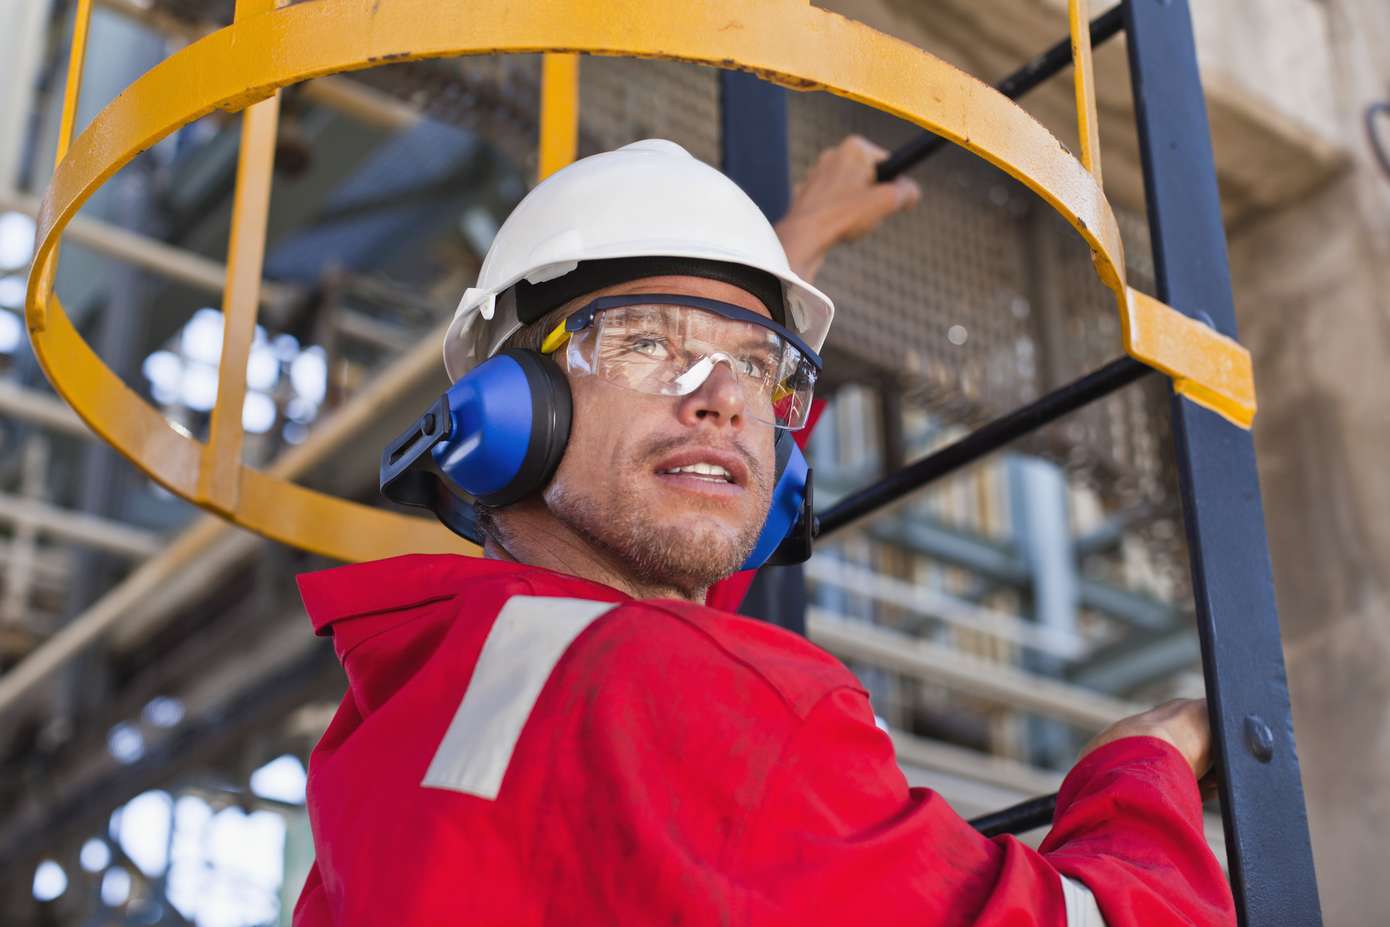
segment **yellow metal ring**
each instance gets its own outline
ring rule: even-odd
[[[915,123],[971,150],[1023,182],[1069,220],[1092,248],[1100,278],[1115,293],[1125,327],[1126,348],[1142,360],[1159,365],[1130,334],[1134,301],[1125,283],[1123,251],[1116,221],[1097,181],[1046,129],[998,92],[928,53],[854,21],[796,0],[695,0],[683,3],[642,0],[566,4],[479,0],[465,4],[421,0],[303,0],[272,11],[247,15],[181,50],[142,76],[95,117],[56,168],[38,219],[39,240],[27,295],[26,316],[36,355],[58,391],[97,432],[165,487],[197,502],[201,444],[176,430],[108,369],[78,335],[48,285],[59,239],[67,224],[96,189],[138,154],[180,127],[218,109],[237,112],[287,86],[311,78],[401,61],[492,53],[574,52],[673,59],[746,70],[791,89],[832,92]],[[240,467],[236,504],[226,515],[242,526],[288,543],[347,561],[412,550],[461,549],[462,543],[437,526],[321,494],[252,468]],[[1165,367],[1180,382],[1190,374],[1187,357],[1172,356]],[[1197,333],[1177,346],[1204,350],[1220,335]],[[1157,319],[1180,315],[1154,299],[1141,304]],[[1222,405],[1223,388],[1208,385],[1201,395]],[[1237,403],[1222,412],[1239,419]]]

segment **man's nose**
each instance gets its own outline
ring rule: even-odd
[[[679,400],[678,415],[684,424],[693,426],[702,422],[713,425],[741,428],[744,422],[744,412],[745,400],[739,379],[727,362],[716,362],[708,376],[700,386]]]

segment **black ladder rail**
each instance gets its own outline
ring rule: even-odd
[[[995,85],[995,89],[1011,99],[1017,99],[1072,63],[1071,38],[1067,37],[1030,61]],[[919,164],[949,143],[945,138],[924,130],[919,136],[901,146],[876,166],[876,180],[880,182],[890,180]],[[1090,22],[1092,48],[1097,48],[1124,29],[1124,4],[1120,3]]]
[[[1175,392],[1170,407],[1203,664],[1231,882],[1241,925],[1292,924],[1315,927],[1322,921],[1303,796],[1252,434]],[[1238,337],[1219,190],[1188,0],[1128,0],[1126,4],[1128,47],[1158,297],[1176,309],[1204,320],[1228,337]]]

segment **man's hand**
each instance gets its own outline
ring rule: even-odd
[[[858,135],[850,135],[834,147],[825,149],[795,189],[791,206],[776,228],[793,270],[808,281],[813,280],[830,248],[841,242],[859,238],[875,228],[886,217],[918,202],[922,193],[916,182],[904,176],[883,184],[875,182],[875,165],[890,153]]]
[[[1081,758],[1109,742],[1132,736],[1152,736],[1171,744],[1185,757],[1197,778],[1203,777],[1211,767],[1211,735],[1205,699],[1177,699],[1165,703],[1144,713],[1121,720],[1098,734],[1081,752]]]

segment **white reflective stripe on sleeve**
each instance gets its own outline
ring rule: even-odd
[[[1106,923],[1102,915],[1092,892],[1081,882],[1059,874],[1063,890],[1067,915],[1067,927],[1106,927]]]
[[[522,730],[552,671],[575,638],[598,617],[615,607],[614,603],[555,597],[514,596],[505,603],[487,637],[467,689],[422,781],[422,786],[453,790],[495,800]]]

